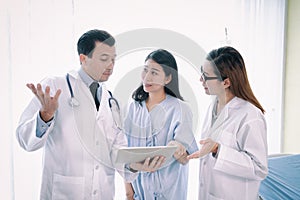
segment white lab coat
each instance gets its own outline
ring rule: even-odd
[[[44,200],[68,199],[73,200],[90,200],[95,199],[100,200],[110,200],[114,198],[115,189],[114,180],[116,166],[122,176],[124,167],[114,165],[116,154],[116,149],[122,146],[127,146],[127,141],[122,131],[115,126],[110,108],[108,104],[108,99],[110,96],[103,83],[101,102],[98,113],[95,106],[94,100],[88,88],[79,77],[77,72],[74,71],[70,73],[70,80],[74,93],[75,98],[80,101],[80,106],[72,108],[69,104],[70,94],[65,77],[57,78],[49,78],[42,81],[43,87],[49,85],[53,94],[59,89],[63,90],[59,99],[59,106],[53,122],[44,135],[40,138],[36,137],[36,132],[37,116],[41,106],[37,98],[33,99],[21,116],[17,132],[17,138],[21,146],[28,151],[33,151],[38,149],[44,147],[43,166],[44,166],[40,198]],[[129,177],[129,182],[135,177]]]
[[[203,125],[202,138],[210,137],[220,144],[217,158],[213,157],[211,153],[201,158],[200,157],[199,192],[199,200],[218,200],[222,199],[227,200],[253,200],[258,198],[258,192],[261,180],[265,178],[268,172],[267,163],[267,138],[266,123],[263,115],[260,110],[250,103],[239,98],[235,97],[224,107],[216,121],[211,128],[213,104],[211,105]]]

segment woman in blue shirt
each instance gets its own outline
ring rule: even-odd
[[[153,172],[140,172],[135,180],[131,183],[125,183],[127,199],[150,200],[166,199],[169,200],[183,200],[187,199],[188,176],[187,154],[188,155],[198,150],[192,129],[192,114],[190,109],[181,96],[179,91],[177,63],[172,54],[165,50],[159,49],[149,54],[146,58],[141,75],[142,83],[134,92],[132,96],[134,100],[129,107],[128,113],[125,119],[124,129],[128,139],[128,145],[132,147],[157,146],[177,145],[176,151],[172,157],[164,162],[163,166]],[[130,168],[137,169],[136,164],[130,164]]]

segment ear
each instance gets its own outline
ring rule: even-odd
[[[165,85],[169,84],[170,83],[172,79],[172,75],[171,74],[165,78]]]
[[[86,55],[82,54],[79,55],[80,64],[83,65],[81,64],[85,63]]]
[[[231,85],[230,79],[228,78],[224,79],[223,82],[224,88],[229,88]]]

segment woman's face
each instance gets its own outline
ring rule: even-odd
[[[164,93],[164,85],[170,82],[170,76],[166,77],[166,75],[163,69],[160,64],[157,63],[151,59],[148,59],[145,64],[145,65],[141,74],[142,81],[143,83],[143,87],[144,91],[150,93],[161,92],[163,91]]]
[[[201,74],[200,81],[201,81],[204,88],[206,94],[211,95],[219,95],[223,93],[224,92],[224,88],[222,85],[222,83],[217,76],[214,71],[214,68],[211,62],[207,60],[205,60],[201,68]]]

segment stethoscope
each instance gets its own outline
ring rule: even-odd
[[[116,126],[120,129],[122,128],[122,124],[120,116],[120,107],[118,102],[112,95],[110,91],[109,90],[110,98],[108,99],[110,110],[111,108],[112,113]],[[75,98],[74,94],[70,81],[69,76],[71,76],[67,72],[66,79],[70,93],[69,105],[73,108],[73,107],[77,107],[81,105],[80,104],[79,101]]]
[[[69,100],[69,105],[72,107],[77,107],[81,104],[79,102],[74,96],[73,90],[69,79],[69,73],[68,74],[67,72],[66,79],[70,93],[71,96]]]

